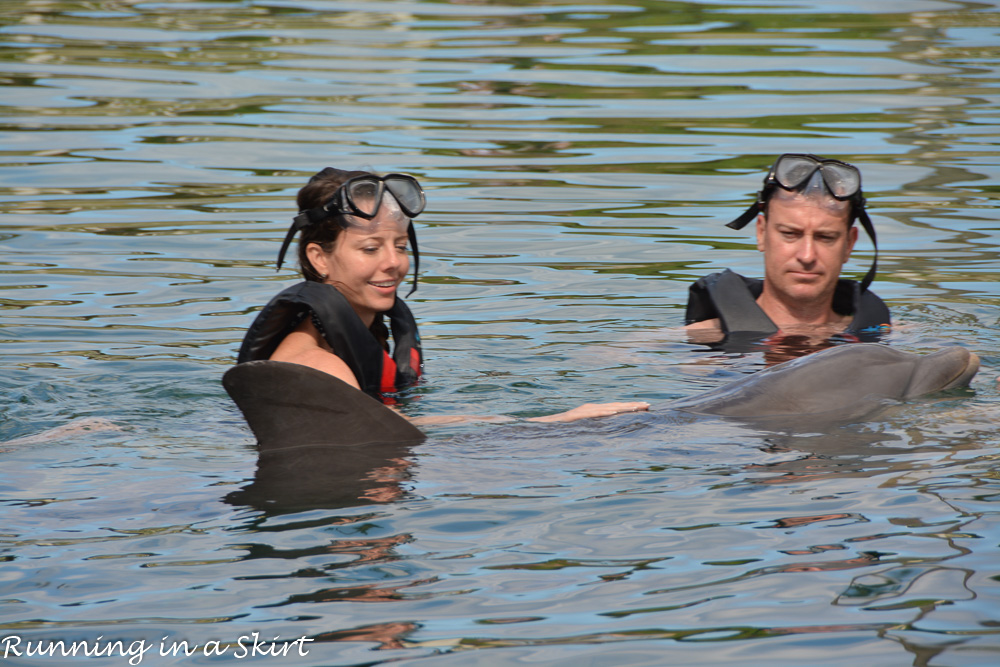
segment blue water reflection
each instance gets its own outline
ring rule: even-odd
[[[293,664],[443,663],[746,664],[991,664],[997,651],[998,437],[998,153],[998,3],[919,0],[624,2],[343,2],[316,0],[169,2],[31,0],[0,5],[3,86],[0,101],[0,255],[2,326],[0,442],[3,515],[0,635],[40,640],[146,639],[155,647],[142,664],[180,663],[157,653],[161,640],[229,646],[225,656],[188,661],[235,660],[242,637],[312,638],[308,658],[280,658]],[[530,415],[613,398],[661,401],[693,394],[763,367],[761,356],[710,353],[679,333],[688,282],[723,267],[758,276],[762,267],[751,236],[722,226],[746,207],[775,154],[806,151],[844,158],[860,166],[880,245],[878,289],[898,321],[887,342],[917,353],[956,343],[978,352],[984,365],[971,389],[898,406],[865,423],[797,436],[663,412],[573,426],[512,425],[438,428],[426,443],[318,473],[308,504],[293,500],[310,480],[259,466],[251,435],[219,384],[256,309],[295,278],[294,267],[273,271],[299,185],[324,165],[413,173],[428,189],[428,210],[420,219],[422,285],[411,300],[430,360],[426,380],[405,398],[411,414],[478,413]],[[871,262],[871,247],[862,239],[846,270],[858,278]],[[66,426],[47,438],[15,441]],[[116,655],[93,664],[128,664]]]

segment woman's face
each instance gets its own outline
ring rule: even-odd
[[[318,273],[327,275],[324,282],[335,286],[348,301],[365,324],[370,326],[376,313],[387,311],[394,305],[397,287],[405,278],[409,268],[407,249],[407,229],[409,221],[396,206],[386,206],[384,201],[375,218],[369,221],[351,217],[351,223],[338,236],[330,253],[326,253],[317,243],[307,246],[307,255]]]

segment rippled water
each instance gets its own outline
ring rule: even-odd
[[[1000,17],[996,2],[873,0],[445,2],[10,0],[0,3],[2,93],[0,395],[0,478],[0,651],[14,641],[149,641],[141,664],[241,661],[253,641],[309,639],[306,657],[257,656],[269,664],[836,664],[993,665],[1000,659],[1000,437],[997,183],[1000,178]],[[684,397],[763,366],[760,356],[715,355],[679,334],[688,282],[722,266],[756,276],[762,268],[749,235],[721,226],[745,208],[773,156],[785,151],[826,154],[859,163],[881,243],[878,291],[896,315],[889,344],[918,353],[956,343],[980,353],[984,366],[970,390],[915,402],[828,433],[794,435],[662,412],[565,426],[517,424],[437,428],[423,446],[374,452],[354,470],[279,478],[258,466],[253,438],[218,383],[256,309],[296,276],[273,265],[298,186],[324,165],[413,173],[428,188],[429,210],[420,218],[421,288],[409,301],[421,324],[430,372],[406,401],[411,414],[542,414],[590,401]],[[872,249],[862,240],[848,271],[863,275]],[[100,427],[16,441],[87,419]],[[7,655],[12,664],[67,664],[47,657]],[[192,657],[159,656],[175,642],[188,642]],[[129,664],[119,653],[87,664]],[[214,640],[226,653],[204,656]]]

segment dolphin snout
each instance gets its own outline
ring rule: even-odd
[[[906,392],[907,398],[968,385],[979,369],[980,360],[977,355],[959,346],[951,346],[921,357]]]
[[[949,389],[955,387],[966,386],[976,374],[980,366],[980,358],[974,353],[968,351],[963,348],[954,348],[966,351],[966,360],[964,366],[950,383],[949,383],[942,389]]]

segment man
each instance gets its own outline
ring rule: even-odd
[[[871,338],[873,333],[886,329],[891,322],[887,306],[867,288],[875,276],[877,256],[861,283],[839,278],[842,267],[850,255],[859,234],[853,222],[859,220],[875,245],[875,232],[864,207],[859,170],[851,164],[807,154],[783,154],[772,166],[754,205],[727,226],[739,230],[756,217],[757,248],[764,254],[765,274],[763,281],[745,278],[728,270],[697,280],[690,289],[685,321],[690,335],[699,342],[746,342],[772,337],[780,332],[783,337],[802,337],[813,342],[840,335],[855,339]]]

